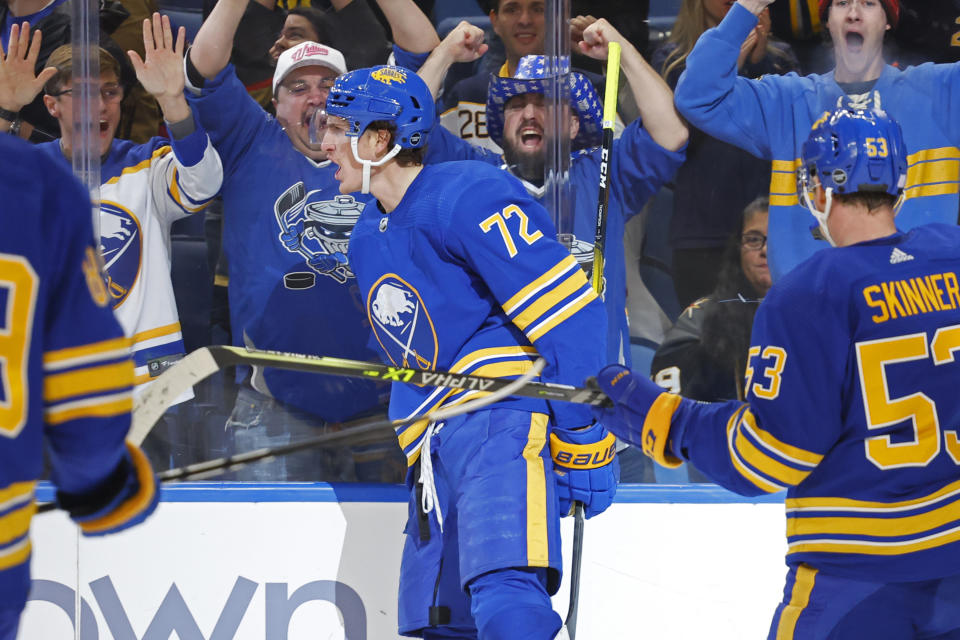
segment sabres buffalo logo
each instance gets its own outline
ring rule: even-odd
[[[372,78],[384,84],[391,85],[394,83],[401,84],[405,84],[407,79],[405,70],[398,68],[381,68],[371,73]]]
[[[395,274],[385,274],[371,287],[367,302],[367,313],[376,338],[394,365],[410,368],[432,369],[436,367],[438,347],[436,330],[429,313],[420,295],[411,285]]]
[[[142,231],[139,221],[129,210],[118,204],[103,200],[100,209],[100,251],[103,258],[107,276],[107,288],[115,308],[123,303],[133,288],[139,275],[142,255]]]

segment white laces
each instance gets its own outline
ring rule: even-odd
[[[443,531],[443,516],[437,494],[432,464],[430,444],[431,437],[444,426],[444,422],[430,422],[426,428],[420,451],[420,474],[418,482],[422,486],[421,499],[421,508],[424,513],[429,515],[435,509],[441,534]]]

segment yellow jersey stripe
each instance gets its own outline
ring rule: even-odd
[[[926,513],[894,518],[882,518],[862,516],[830,517],[789,517],[787,524],[787,536],[806,535],[829,535],[842,534],[884,537],[906,536],[927,532],[933,529],[952,523],[960,524],[960,502],[953,503]]]
[[[805,553],[810,552],[875,555],[882,556],[901,555],[946,545],[960,540],[960,526],[913,540],[901,541],[878,541],[815,539],[798,541],[788,544],[788,553]]]
[[[734,445],[734,435],[736,432],[736,427],[746,406],[746,404],[734,413],[728,421],[726,429],[727,433],[728,451],[731,460],[734,466],[741,476],[748,480],[758,488],[767,493],[773,493],[784,489],[785,487],[770,482],[749,468],[741,461]]]
[[[822,462],[823,455],[808,451],[783,442],[758,426],[751,410],[747,408],[743,415],[741,427],[746,429],[752,435],[778,456],[796,464],[808,466],[812,469]]]
[[[464,373],[468,371],[471,366],[483,360],[500,357],[519,357],[523,356],[535,358],[539,355],[535,347],[531,346],[521,346],[516,346],[484,348],[468,353],[455,363],[449,370],[454,373]]]
[[[785,504],[787,511],[801,511],[805,510],[826,511],[853,511],[885,513],[923,508],[953,497],[960,494],[960,481],[956,481],[928,495],[905,501],[884,503],[886,502],[864,501],[847,498],[817,497],[810,497],[787,499]]]
[[[523,330],[549,310],[587,284],[586,277],[583,271],[578,269],[563,281],[552,289],[541,296],[534,302],[526,307],[521,313],[514,318],[513,322],[519,329]]]
[[[960,158],[960,148],[956,147],[939,147],[941,148],[924,149],[908,155],[907,158],[908,168],[917,163],[939,160],[950,159],[956,159]]]
[[[771,160],[771,167],[773,172],[786,173],[793,174],[802,163],[799,157],[792,160]]]
[[[182,197],[178,181],[179,173],[175,167],[172,178],[169,191],[172,198],[185,210],[194,213],[201,211],[208,207],[213,198],[194,203],[189,197]],[[191,200],[191,202],[186,201]]]
[[[528,339],[533,342],[540,338],[573,315],[592,301],[598,297],[593,288],[586,288],[582,294],[562,307],[556,312],[539,323],[528,331],[525,331]]]
[[[108,417],[117,416],[131,411],[133,407],[133,401],[130,392],[116,394],[67,403],[48,408],[45,412],[45,422],[50,425],[57,425],[71,420],[90,417]]]
[[[547,510],[546,469],[541,453],[545,447],[547,434],[547,414],[533,413],[531,419],[527,440],[522,453],[526,468],[526,502],[527,566],[542,567],[549,566],[549,556]]]
[[[769,197],[769,202],[771,206],[777,206],[784,207],[799,205],[799,198],[796,194],[788,196],[786,195],[777,195],[771,194]]]
[[[68,348],[45,352],[43,356],[43,366],[45,371],[54,371],[111,359],[129,356],[131,340],[124,337]]]
[[[140,342],[157,337],[170,335],[181,331],[181,326],[179,322],[175,322],[170,324],[155,328],[135,334],[132,339],[134,343]]]
[[[157,149],[152,153],[151,157],[142,161],[136,165],[129,167],[123,169],[120,175],[109,179],[103,184],[112,184],[116,183],[125,175],[131,174],[149,168],[152,162],[156,159],[163,156],[172,151],[171,145],[163,145]]]
[[[131,386],[133,381],[133,362],[129,360],[62,373],[49,375],[44,378],[44,401],[48,403],[58,402],[67,398],[94,393],[113,391]]]
[[[521,305],[541,289],[548,286],[566,272],[572,268],[579,268],[578,264],[573,256],[568,254],[567,256],[539,277],[524,287],[502,305],[505,313],[509,316]]]
[[[37,509],[36,504],[32,500],[22,506],[1,517],[0,518],[0,544],[6,544],[18,538],[26,535],[29,531],[31,520]]]
[[[817,570],[809,567],[804,564],[799,564],[797,570],[790,601],[781,612],[776,634],[776,640],[793,640],[796,627],[799,617],[809,604],[810,596],[815,584]]]
[[[790,467],[771,457],[765,452],[759,449],[747,438],[743,436],[739,428],[737,433],[734,437],[734,444],[739,458],[748,463],[754,468],[786,485],[795,486],[801,482],[809,475],[811,471],[801,471]]]
[[[906,192],[906,199],[924,197],[946,195],[954,194],[960,191],[960,185],[954,182],[931,185],[908,186]]]
[[[22,541],[8,548],[0,550],[0,570],[4,570],[24,563],[29,558],[32,548],[29,538],[24,538]]]
[[[0,491],[0,512],[6,511],[19,503],[27,502],[32,499],[37,481],[12,483]]]

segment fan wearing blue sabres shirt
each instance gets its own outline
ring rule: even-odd
[[[13,136],[0,136],[0,157],[7,159],[0,175],[0,341],[0,593],[0,640],[16,640],[19,615],[26,603],[30,584],[30,523],[36,511],[35,488],[47,468],[57,491],[57,502],[79,526],[83,535],[96,536],[117,532],[142,522],[156,507],[159,495],[151,465],[140,448],[124,441],[130,425],[134,371],[129,341],[111,311],[101,260],[94,244],[89,194],[62,163]]]
[[[600,373],[600,384],[616,404],[600,414],[613,433],[639,446],[659,464],[673,467],[688,459],[714,481],[745,496],[786,490],[788,576],[770,630],[770,639],[957,638],[960,630],[960,361],[960,228],[932,223],[903,233],[894,224],[907,180],[907,161],[900,126],[881,111],[839,109],[817,122],[802,148],[798,196],[814,216],[820,231],[833,248],[815,254],[774,284],[755,316],[745,375],[746,402],[698,403],[667,393],[650,381],[620,366],[609,366]]]
[[[466,161],[423,166],[423,148],[436,117],[428,86],[414,73],[396,66],[353,71],[338,78],[327,100],[328,125],[322,146],[336,165],[341,192],[368,191],[377,199],[365,207],[352,235],[349,254],[384,361],[399,366],[512,379],[529,371],[539,356],[547,361],[540,380],[581,385],[593,367],[602,363],[604,310],[574,257],[557,241],[549,216],[516,179],[489,164]],[[522,398],[507,398],[468,414],[435,423],[420,421],[399,429],[398,438],[409,464],[410,514],[400,578],[399,633],[427,638],[552,639],[562,624],[548,597],[559,587],[561,569],[559,520],[575,500],[585,503],[588,517],[606,509],[615,491],[618,467],[614,455],[614,439],[582,406]],[[390,417],[406,418],[480,397],[482,392],[392,384]],[[573,451],[590,452],[587,463],[571,462]]]
[[[805,3],[814,15],[812,23],[822,24],[828,34],[835,65],[828,73],[800,76],[794,73],[752,79],[737,75],[737,61],[743,41],[758,24],[758,18],[774,0],[736,0],[719,25],[703,33],[686,60],[686,68],[675,89],[677,109],[690,123],[708,134],[772,162],[770,190],[769,261],[774,282],[826,244],[806,231],[804,205],[797,199],[795,179],[801,148],[813,123],[842,105],[851,108],[881,108],[898,121],[904,134],[908,167],[905,197],[897,222],[903,230],[934,222],[956,224],[960,195],[960,118],[955,107],[960,89],[960,65],[955,63],[898,68],[884,61],[884,45],[888,33],[898,27],[900,0],[809,0]],[[791,14],[799,16],[800,8],[791,2]]]
[[[621,66],[641,116],[626,126],[621,136],[614,141],[610,156],[609,177],[610,184],[606,231],[603,301],[607,310],[607,361],[630,364],[630,337],[626,308],[626,269],[623,241],[626,222],[641,211],[651,196],[671,179],[684,159],[688,131],[674,108],[671,90],[631,44],[603,18],[585,28],[579,50],[594,59],[606,60],[609,43],[618,42],[622,49]],[[439,126],[431,134],[426,162],[433,163],[454,160],[478,160],[495,165],[521,179],[528,193],[539,202],[546,196],[545,167],[551,135],[547,131],[547,101],[544,96],[551,81],[544,55],[522,57],[513,79],[491,75],[487,96],[486,125],[490,138],[503,148],[503,155],[470,144]],[[597,224],[597,204],[602,158],[602,102],[589,79],[579,72],[569,73],[569,133],[571,153],[569,176],[569,229],[560,230],[574,235],[571,251],[587,269],[592,263]],[[418,71],[436,95],[452,62],[471,62],[486,52],[482,30],[464,21],[440,43]],[[416,59],[398,50],[398,60],[416,67]]]

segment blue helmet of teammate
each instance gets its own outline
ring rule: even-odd
[[[373,121],[389,121],[396,125],[395,143],[403,149],[415,149],[423,146],[435,120],[435,107],[431,91],[420,77],[405,68],[390,66],[379,66],[355,70],[338,77],[327,98],[326,109],[327,115],[341,117],[349,122],[348,136],[360,136]]]
[[[826,226],[834,195],[862,192],[886,193],[898,199],[893,210],[898,210],[903,195],[907,174],[906,153],[900,126],[880,109],[860,110],[841,107],[815,123],[807,140],[802,146],[801,165],[798,170],[798,194],[801,201],[816,218],[823,236],[834,245]],[[816,208],[814,195],[817,184],[824,189],[826,200],[825,211]]]

